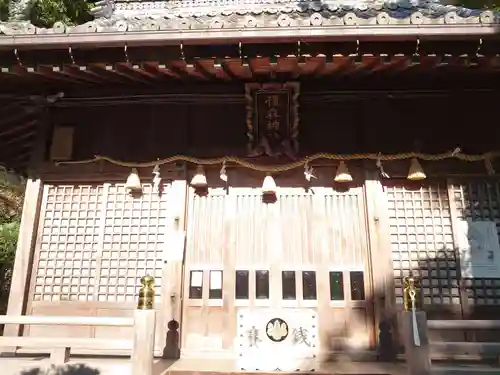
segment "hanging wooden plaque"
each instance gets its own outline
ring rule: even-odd
[[[282,84],[277,84],[271,83],[267,84],[251,83],[245,85],[245,93],[247,109],[247,135],[248,139],[247,148],[249,156],[259,156],[267,154],[269,156],[276,156],[285,155],[293,158],[298,152],[299,148],[298,137],[299,128],[298,99],[300,92],[300,84],[295,82],[290,82]]]

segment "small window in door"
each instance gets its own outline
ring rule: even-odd
[[[361,271],[351,271],[350,274],[351,297],[351,300],[356,301],[360,301],[365,300],[365,292],[364,277],[364,273]]]
[[[211,272],[210,270],[209,289],[209,299],[222,299],[222,288],[223,272],[220,270],[212,270]]]
[[[343,272],[339,271],[332,271],[329,273],[330,291],[330,299],[333,301],[340,301],[344,300],[344,287]]]
[[[302,275],[303,300],[315,300],[317,299],[316,276],[316,272],[314,271],[304,271],[303,270]]]
[[[191,299],[202,299],[203,283],[203,271],[199,270],[194,270],[190,272],[189,297]]]
[[[256,281],[255,279],[256,285],[256,299],[269,299],[269,271],[265,270],[256,270]]]
[[[235,276],[235,298],[238,299],[249,299],[249,271],[247,270],[237,270]]]
[[[295,300],[296,298],[296,280],[295,271],[282,271],[282,299],[285,300]]]

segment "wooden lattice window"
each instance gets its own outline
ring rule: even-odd
[[[104,301],[131,302],[136,301],[140,277],[147,275],[155,276],[157,287],[157,298],[161,293],[161,280],[167,218],[167,193],[160,196],[154,192],[151,185],[143,184],[143,195],[139,198],[133,198],[126,194],[123,184],[107,184],[97,186],[85,185],[45,186],[44,206],[42,208],[42,223],[39,234],[39,249],[37,253],[33,299],[47,301],[65,300],[76,301]]]
[[[500,183],[497,181],[470,181],[462,183],[450,183],[450,189],[456,212],[457,219],[468,220],[490,220],[496,223],[497,227],[497,232],[500,228]],[[470,279],[464,278],[463,283],[468,305],[500,305],[500,279],[490,279],[478,278]]]
[[[394,274],[396,289],[396,302],[402,305],[403,297],[402,278],[411,273],[421,278],[423,300],[424,304],[443,305],[460,304],[460,294],[458,284],[458,274],[449,201],[446,184],[437,183],[412,187],[396,184],[385,187],[388,207]]]

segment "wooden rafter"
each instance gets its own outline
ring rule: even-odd
[[[147,61],[142,64],[144,71],[158,78],[163,79],[181,79],[182,75],[177,73],[172,70],[165,64],[155,61]]]
[[[248,80],[252,78],[252,73],[248,63],[243,61],[239,58],[232,58],[230,59],[225,59],[223,63],[222,63],[224,71],[229,75],[238,79],[238,78],[244,80]]]
[[[10,136],[17,133],[21,131],[25,131],[35,126],[37,121],[36,120],[32,120],[32,121],[25,122],[19,125],[10,127],[5,127],[5,129],[0,131],[0,138],[8,136]]]
[[[93,84],[98,84],[103,81],[97,76],[88,73],[87,67],[77,65],[73,64],[67,64],[63,66],[63,70],[64,74],[70,77]]]
[[[85,85],[89,84],[89,80],[82,79],[69,74],[58,66],[51,66],[39,65],[36,70],[35,74],[40,74],[45,79],[53,80],[65,83],[76,84],[81,85]]]
[[[157,82],[154,75],[148,72],[143,70],[141,66],[137,64],[127,63],[116,63],[115,66],[115,72],[126,78],[138,83],[145,84],[156,84]]]
[[[405,75],[409,77],[439,71],[445,74],[492,74],[500,71],[500,57],[492,56],[452,55],[448,56],[436,54],[420,55],[396,54],[392,55],[363,53],[365,54],[303,55],[299,56],[293,55],[271,57],[267,56],[259,56],[247,58],[230,57],[226,58],[212,58],[206,57],[171,60],[163,62],[154,60],[131,62],[122,61],[81,64],[63,63],[51,64],[35,64],[3,66],[0,72],[0,91],[9,90],[13,87],[43,87],[58,88],[95,86],[104,84],[121,85],[140,85],[154,87],[164,82],[171,82],[187,80],[210,82],[229,82],[234,81],[245,82],[264,79],[316,78],[327,78],[340,79],[348,77],[364,78],[381,74],[385,76]]]

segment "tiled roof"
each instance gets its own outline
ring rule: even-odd
[[[380,0],[372,1],[326,0],[322,1],[306,0],[194,0],[148,1],[104,0],[94,11],[96,19],[83,25],[72,27],[57,22],[52,29],[39,29],[30,24],[18,24],[0,23],[0,32],[7,35],[26,34],[51,34],[170,30],[267,28],[298,27],[360,26],[367,25],[376,26],[405,25],[441,25],[445,27],[455,27],[459,25],[490,25],[498,23],[500,19],[498,12],[469,9],[457,6],[445,5],[433,0]]]

